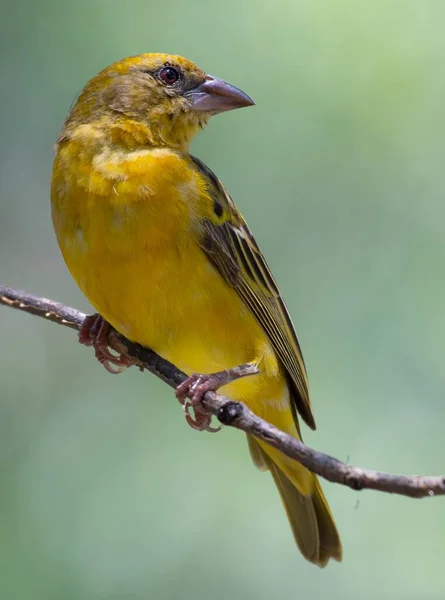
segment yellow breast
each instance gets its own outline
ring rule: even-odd
[[[232,383],[231,390],[237,398],[245,399],[259,388],[270,390],[268,396],[281,399],[288,408],[287,388],[280,374],[276,356],[267,338],[233,288],[228,285],[212,265],[198,244],[199,215],[212,211],[213,202],[207,195],[200,177],[179,154],[166,150],[146,150],[127,153],[107,150],[86,161],[72,141],[59,149],[55,162],[52,191],[53,222],[64,258],[75,280],[98,312],[126,337],[151,348],[186,372],[211,372],[255,360],[261,361],[264,375]]]

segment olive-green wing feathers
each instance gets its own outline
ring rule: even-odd
[[[222,184],[210,169],[198,159],[191,157],[196,168],[207,183],[208,191],[214,203],[215,218],[203,220],[204,235],[201,241],[201,246],[220,273],[235,289],[254,316],[270,340],[281,362],[288,374],[292,395],[297,409],[306,423],[315,430],[315,424],[310,405],[306,371],[300,347],[289,315],[273,277],[264,258],[244,220]]]

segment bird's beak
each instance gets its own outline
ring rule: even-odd
[[[185,94],[192,102],[192,109],[198,111],[208,112],[216,114],[234,109],[250,106],[256,103],[241,90],[221,79],[207,75],[206,80],[198,86]]]

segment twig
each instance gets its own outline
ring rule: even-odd
[[[222,424],[237,428],[265,441],[290,457],[298,461],[313,472],[330,481],[347,486],[355,490],[370,489],[417,498],[445,495],[445,476],[415,476],[393,475],[352,466],[311,448],[258,417],[241,402],[236,402],[214,392],[206,392],[203,402],[204,407],[219,419]],[[84,313],[50,300],[0,285],[0,304],[21,310],[78,331],[86,316]],[[136,358],[140,367],[149,371],[174,388],[185,380],[186,375],[173,365],[150,350],[131,342],[113,329],[109,335],[109,346],[118,353]]]

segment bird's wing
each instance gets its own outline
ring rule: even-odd
[[[310,428],[315,429],[315,424],[310,405],[306,370],[300,347],[289,315],[276,283],[264,258],[253,236],[229,195],[214,173],[196,157],[190,157],[206,184],[208,192],[214,202],[214,218],[206,219],[202,222],[204,234],[201,240],[201,246],[215,267],[240,296],[268,337],[288,375],[293,398],[298,411]]]

